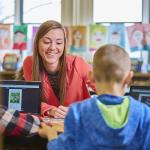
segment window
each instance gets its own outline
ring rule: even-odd
[[[48,20],[52,19],[60,22],[61,20],[61,0],[24,0],[23,7],[23,22],[26,23],[41,23],[47,20]]]
[[[93,5],[93,13],[94,19],[93,17],[94,22],[142,22],[142,0],[93,0],[94,4]]]
[[[0,0],[0,23],[14,23],[14,5],[15,1],[13,0]]]

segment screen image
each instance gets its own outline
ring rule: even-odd
[[[8,105],[8,109],[15,109],[21,111],[22,99],[22,89],[9,89],[9,98]]]
[[[150,106],[150,86],[131,86],[130,91],[130,95],[137,100],[141,101],[143,103],[148,104],[146,105]]]
[[[40,84],[38,81],[37,83],[33,82],[15,81],[0,81],[0,89],[1,93],[0,100],[5,107],[9,109],[13,109],[18,110],[23,112],[40,113],[40,106],[41,102],[40,93]]]
[[[139,100],[144,103],[150,106],[150,94],[140,94],[139,96]]]

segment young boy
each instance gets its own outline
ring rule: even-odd
[[[75,104],[71,106],[65,120],[65,127],[64,132],[57,138],[57,133],[49,127],[42,123],[38,133],[43,137],[49,138],[48,149],[57,150],[150,150],[150,108],[144,104],[141,103],[135,100],[131,97],[123,97],[126,86],[130,83],[133,73],[130,69],[131,69],[131,64],[130,59],[127,53],[124,49],[118,46],[114,45],[105,45],[98,49],[94,55],[93,68],[93,73],[96,84],[97,94],[98,96],[93,97],[86,101]]]

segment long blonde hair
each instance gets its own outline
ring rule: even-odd
[[[42,59],[39,53],[39,40],[47,33],[51,30],[54,29],[61,29],[63,31],[64,35],[64,42],[65,44],[63,53],[60,59],[60,67],[59,71],[58,80],[60,83],[59,85],[60,91],[59,90],[60,103],[63,104],[65,95],[66,95],[66,52],[65,48],[66,44],[66,40],[65,31],[62,25],[58,22],[53,20],[49,20],[49,21],[44,22],[39,28],[36,34],[34,41],[33,57],[32,74],[32,80],[35,81],[42,81],[41,73],[44,71],[44,67]]]

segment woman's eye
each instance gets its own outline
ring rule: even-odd
[[[49,44],[51,42],[49,41],[44,41],[44,44]]]

